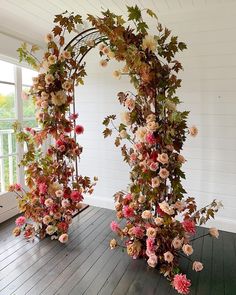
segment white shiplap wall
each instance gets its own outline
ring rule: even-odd
[[[236,78],[236,40],[235,35],[236,23],[231,6],[226,9],[197,10],[189,14],[176,14],[161,17],[161,20],[188,44],[188,50],[179,56],[186,70],[181,74],[183,81],[179,95],[184,103],[180,108],[190,110],[189,125],[196,124],[199,128],[199,135],[196,139],[188,138],[183,152],[188,161],[185,166],[187,177],[184,183],[190,195],[196,197],[200,206],[207,205],[214,197],[222,201],[225,207],[217,215],[216,221],[208,223],[223,229],[236,232],[236,147],[236,92],[235,88]],[[84,152],[81,162],[81,172],[90,175],[97,175],[99,179],[94,196],[89,199],[90,203],[111,208],[113,204],[112,194],[118,190],[125,188],[128,183],[128,167],[122,161],[119,150],[115,148],[111,139],[105,140],[101,134],[103,128],[101,122],[105,115],[120,112],[119,104],[116,98],[116,92],[130,88],[129,82],[123,78],[119,81],[112,78],[111,73],[115,67],[111,66],[104,70],[98,66],[98,54],[94,52],[88,58],[88,76],[84,87],[78,88],[78,110],[80,114],[81,121],[85,126],[85,134],[80,138],[84,148]]]

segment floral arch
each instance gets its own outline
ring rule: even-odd
[[[47,234],[63,243],[68,240],[68,229],[74,213],[79,209],[84,193],[92,193],[94,184],[88,177],[80,176],[78,162],[82,149],[77,140],[77,136],[84,132],[84,128],[76,122],[80,120],[75,112],[74,86],[83,84],[83,79],[86,74],[84,59],[87,53],[99,44],[101,59],[100,63],[103,67],[113,58],[126,64],[123,68],[114,72],[114,76],[119,77],[123,74],[128,75],[137,93],[122,92],[118,93],[118,101],[127,109],[122,115],[122,123],[115,124],[116,115],[110,115],[104,119],[104,137],[110,136],[115,128],[118,132],[115,141],[115,146],[120,146],[124,160],[131,166],[129,191],[121,191],[115,194],[117,219],[125,219],[125,227],[114,221],[111,224],[111,228],[123,241],[129,255],[134,258],[144,257],[150,267],[159,267],[161,273],[168,277],[177,291],[182,294],[188,294],[191,283],[179,270],[178,263],[180,255],[190,256],[193,252],[191,240],[196,231],[196,224],[203,224],[219,210],[220,203],[215,200],[210,204],[198,211],[194,197],[187,197],[181,182],[185,175],[182,169],[185,159],[181,153],[182,148],[188,134],[197,136],[197,127],[187,128],[188,111],[181,112],[177,108],[180,101],[175,93],[182,81],[176,76],[183,66],[175,59],[176,53],[185,49],[186,45],[159,23],[156,14],[149,9],[145,10],[146,14],[156,21],[157,34],[153,36],[148,34],[148,25],[144,20],[140,9],[136,6],[128,8],[128,22],[124,18],[109,11],[102,12],[102,17],[87,16],[92,28],[78,33],[66,46],[65,39],[72,32],[76,31],[76,24],[83,24],[81,16],[66,12],[55,17],[55,27],[46,37],[47,48],[41,61],[35,58],[34,53],[38,48],[34,44],[31,48],[25,44],[19,49],[20,60],[24,60],[39,70],[39,76],[35,77],[30,94],[34,99],[37,110],[37,119],[41,127],[39,131],[28,128],[24,129],[16,123],[14,127],[20,142],[26,142],[28,148],[21,163],[25,167],[26,181],[30,191],[26,191],[18,185],[13,185],[9,188],[17,193],[20,211],[25,215],[16,220],[17,226],[13,232],[17,236],[23,233],[26,238],[33,239],[36,233],[43,238]],[[50,136],[53,140],[46,153],[42,152],[41,145]],[[199,271],[204,267],[200,262],[194,261],[193,270]],[[211,229],[209,235],[217,237],[218,233],[216,229]],[[110,244],[111,248],[117,247],[118,243],[114,238]],[[26,220],[31,219],[33,223]]]

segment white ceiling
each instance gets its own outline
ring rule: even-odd
[[[52,29],[54,15],[62,12],[66,10],[75,12],[80,14],[85,18],[88,13],[95,15],[98,15],[101,9],[107,9],[108,8],[115,13],[125,15],[126,13],[126,5],[137,5],[142,8],[149,8],[155,11],[159,15],[172,15],[178,13],[188,13],[188,12],[201,9],[202,11],[216,7],[228,5],[236,2],[236,0],[127,0],[61,0],[0,0],[0,32],[9,36],[32,43],[43,44],[43,36]]]

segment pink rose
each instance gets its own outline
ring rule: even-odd
[[[183,227],[186,232],[189,233],[195,234],[196,232],[196,227],[194,221],[190,219],[187,219],[183,221],[182,224]]]
[[[149,166],[150,170],[152,171],[156,171],[158,168],[159,164],[156,162],[152,162]]]
[[[177,291],[178,293],[183,294],[189,294],[190,290],[189,287],[191,286],[191,282],[186,277],[186,275],[181,274],[177,274],[174,276],[173,283],[172,281],[173,286]]]
[[[15,224],[20,227],[24,225],[26,222],[26,218],[23,216],[18,217],[15,221]]]
[[[157,264],[158,260],[156,255],[155,254],[148,257],[150,258],[147,260],[148,265],[153,268],[155,268]]]
[[[130,156],[130,160],[131,162],[135,162],[137,159],[137,155],[134,153],[133,152]]]

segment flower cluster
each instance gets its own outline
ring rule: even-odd
[[[135,30],[124,26],[124,20],[108,11],[103,14],[104,18],[89,17],[93,24],[101,33],[106,35],[108,39],[107,43],[100,46],[100,56],[105,57],[100,64],[104,67],[104,61],[108,62],[112,52],[112,58],[125,63],[125,67],[112,74],[118,79],[124,74],[128,74],[136,92],[118,92],[118,100],[125,110],[121,115],[121,123],[115,123],[116,115],[111,115],[106,117],[103,123],[105,126],[104,137],[110,136],[115,128],[118,133],[115,140],[115,146],[120,146],[124,159],[131,167],[130,176],[131,182],[128,188],[128,192],[122,191],[115,194],[115,205],[117,218],[126,220],[122,227],[114,221],[111,224],[111,228],[123,241],[129,255],[133,258],[144,257],[150,267],[158,267],[163,275],[172,280],[172,285],[180,294],[188,294],[191,283],[179,270],[179,257],[184,256],[190,259],[194,250],[191,242],[196,231],[196,225],[204,223],[217,212],[221,204],[215,201],[198,211],[194,197],[187,197],[181,181],[185,176],[182,167],[186,160],[182,153],[183,145],[188,135],[195,137],[199,130],[194,126],[188,128],[187,123],[188,112],[178,110],[179,99],[176,95],[176,90],[181,84],[181,80],[176,76],[183,66],[174,58],[176,53],[186,48],[185,44],[178,41],[177,36],[171,36],[171,32],[158,23],[157,27],[158,31],[157,36],[149,35],[138,7],[129,8],[129,19],[136,23]],[[198,261],[192,261],[192,269],[200,272],[203,268],[203,264]],[[209,235],[217,237],[219,232],[215,229],[210,229]],[[109,245],[113,249],[119,244],[114,238]],[[148,14],[155,17],[154,13],[147,10]]]
[[[57,23],[52,32],[45,37],[47,48],[44,54],[42,61],[38,61],[34,56],[35,47],[28,51],[26,43],[19,49],[20,59],[24,59],[38,70],[39,74],[33,78],[33,85],[30,91],[30,95],[35,103],[37,120],[39,125],[39,130],[28,128],[23,129],[16,123],[14,127],[19,142],[25,142],[28,149],[20,163],[25,167],[26,181],[29,191],[16,184],[8,188],[17,194],[20,210],[24,215],[16,220],[17,227],[12,231],[16,237],[22,232],[27,239],[33,239],[36,234],[42,238],[48,235],[64,244],[68,239],[68,230],[74,214],[80,209],[84,194],[92,193],[94,184],[89,178],[80,176],[75,169],[78,159],[83,151],[76,139],[76,135],[82,134],[84,130],[83,126],[77,124],[78,114],[70,112],[74,99],[74,86],[82,82],[85,72],[82,65],[78,71],[75,52],[70,48],[66,49],[64,35],[65,31],[70,32],[75,25],[82,22],[80,17],[72,14],[68,17],[64,15],[56,15],[55,22]],[[49,137],[53,144],[48,147],[46,153],[42,153],[42,145]]]

